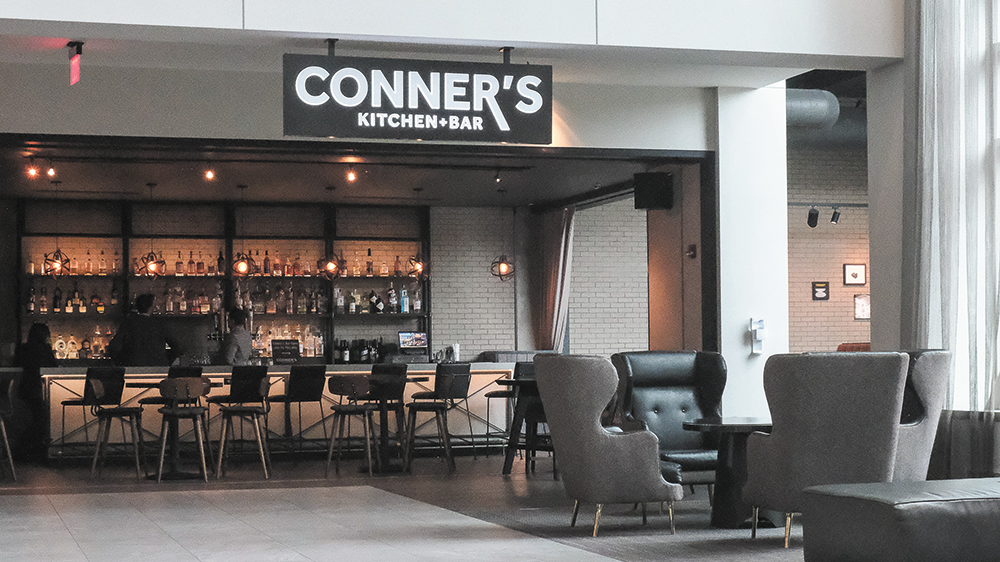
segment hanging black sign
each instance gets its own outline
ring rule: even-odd
[[[384,59],[285,54],[283,64],[283,96],[284,134],[294,136],[473,141],[550,144],[552,125],[552,66],[393,59]]]

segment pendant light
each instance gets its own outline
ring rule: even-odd
[[[318,261],[317,264],[319,274],[330,280],[335,279],[343,275],[344,267],[344,262],[337,253],[332,251],[330,255]],[[331,185],[326,187],[331,199],[333,190],[337,188]]]
[[[138,261],[135,273],[136,276],[158,277],[164,274],[166,266],[163,258],[158,258],[156,253],[153,250],[153,239],[150,237],[150,251]],[[153,200],[153,188],[157,185],[151,182],[146,184],[149,189],[149,197],[151,204]]]
[[[245,241],[241,235],[241,249],[234,257],[231,268],[234,275],[238,277],[245,277],[253,274],[256,269],[256,265],[252,257],[243,251]],[[241,190],[241,202],[245,203],[245,193],[248,186],[240,184],[236,186]]]
[[[59,249],[59,241],[57,237],[56,242],[57,249],[53,252],[44,254],[43,271],[44,275],[52,275],[54,278],[68,274],[70,270],[70,258]]]
[[[514,277],[514,264],[508,258],[505,252],[501,249],[501,253],[491,264],[490,271],[493,276],[497,277],[502,281],[506,281]],[[505,192],[504,188],[496,190],[501,194],[501,208],[504,209],[503,203]],[[505,237],[502,233],[501,238],[501,247],[505,248]]]

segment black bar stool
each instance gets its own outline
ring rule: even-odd
[[[437,424],[439,437],[451,472],[455,471],[455,464],[451,449],[450,436],[447,423],[447,412],[454,407],[456,401],[466,400],[471,380],[470,363],[442,363],[437,366],[435,377],[434,391],[415,393],[411,397],[415,400],[408,404],[407,443],[405,450],[405,470],[410,470],[414,451],[416,432],[416,416],[418,412],[433,412]],[[471,418],[469,419],[471,439]],[[475,451],[474,439],[473,450]]]
[[[337,460],[335,470],[338,475],[344,439],[344,429],[352,415],[359,417],[362,422],[369,476],[373,475],[372,442],[374,438],[374,412],[380,407],[374,402],[357,402],[369,393],[368,375],[334,375],[329,378],[328,387],[331,394],[340,396],[340,402],[330,407],[333,413],[333,426],[328,446],[326,466],[324,477],[328,477],[335,440],[337,444]],[[381,470],[381,455],[376,455]]]
[[[233,418],[249,421],[253,427],[265,479],[269,478],[270,457],[267,445],[266,435],[262,429],[261,421],[266,415],[268,408],[268,398],[269,380],[267,374],[267,366],[237,366],[233,368],[229,394],[210,397],[210,403],[219,403],[222,420],[222,426],[216,472],[218,478],[222,477],[223,463],[226,453],[227,435],[235,438],[233,428]]]
[[[131,430],[137,478],[144,478],[146,471],[144,453],[142,449],[141,423],[142,407],[128,407],[120,405],[125,383],[124,377],[125,371],[124,367],[92,367],[87,369],[83,401],[90,409],[98,421],[97,441],[92,464],[91,477],[99,473],[98,464],[102,470],[109,441],[111,422],[116,418],[122,421],[122,430],[124,436],[124,421],[128,420]]]
[[[161,482],[167,441],[170,427],[176,432],[178,420],[187,419],[192,421],[197,441],[200,460],[200,471],[204,481],[208,482],[207,465],[205,451],[205,443],[207,439],[207,432],[203,425],[203,420],[208,408],[198,405],[201,397],[206,395],[210,390],[210,381],[205,377],[184,377],[180,378],[167,378],[162,380],[159,385],[161,395],[169,404],[158,410],[162,417],[157,476],[157,482]],[[177,439],[176,433],[172,438]]]

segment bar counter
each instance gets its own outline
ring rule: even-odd
[[[49,450],[50,457],[79,456],[93,453],[93,448],[83,447],[96,436],[96,421],[87,408],[67,407],[65,414],[65,440],[62,439],[63,416],[61,402],[82,397],[87,367],[82,366],[42,368],[43,390],[49,409],[51,444]],[[515,363],[472,363],[468,407],[472,415],[473,436],[484,445],[486,432],[506,431],[506,427],[487,427],[485,421],[488,402],[484,396],[485,392],[499,388],[494,382],[497,378],[511,378]],[[304,403],[301,408],[303,437],[325,447],[330,432],[329,423],[322,423],[330,413],[328,405],[340,400],[324,391],[322,411],[313,403]],[[158,389],[133,386],[128,382],[149,382],[165,378],[167,367],[127,367],[126,384],[122,400],[122,405],[137,405],[140,398],[158,395]],[[272,404],[269,415],[269,439],[278,440],[289,433],[284,425],[290,418],[294,434],[298,433],[298,405],[292,405],[286,414],[284,404]],[[408,364],[407,377],[427,377],[428,381],[407,383],[406,402],[414,391],[433,390],[436,364]],[[156,407],[147,407],[143,415],[143,438],[148,441],[158,439],[160,417]],[[283,393],[285,381],[290,371],[290,365],[275,365],[267,367],[271,383],[270,395]],[[326,365],[327,376],[371,373],[371,364]],[[454,435],[464,435],[469,429],[464,407],[449,411],[449,425]],[[231,366],[205,366],[202,373],[216,382],[224,382],[231,374]],[[436,436],[432,416],[418,419],[418,435]],[[494,400],[489,420],[506,420],[506,410],[503,402]],[[210,439],[217,439],[220,426],[215,423],[216,409],[212,408],[212,419],[210,423]],[[123,442],[121,428],[114,424],[111,436],[112,442]],[[210,395],[228,393],[228,385],[212,388]],[[395,420],[390,418],[389,429],[394,430]]]

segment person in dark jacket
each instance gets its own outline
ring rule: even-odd
[[[45,458],[48,435],[48,410],[43,399],[43,391],[40,369],[44,367],[57,367],[58,363],[52,348],[50,331],[46,324],[36,322],[30,328],[25,342],[19,345],[15,352],[15,365],[22,368],[23,372],[14,404],[14,410],[11,431],[14,437],[11,444],[13,455],[20,460],[41,460]]]
[[[131,314],[122,322],[108,347],[108,355],[120,366],[168,366],[181,354],[179,343],[169,333],[159,319],[153,318],[150,314],[154,299],[153,294],[143,294],[136,297],[135,304],[136,314]]]

